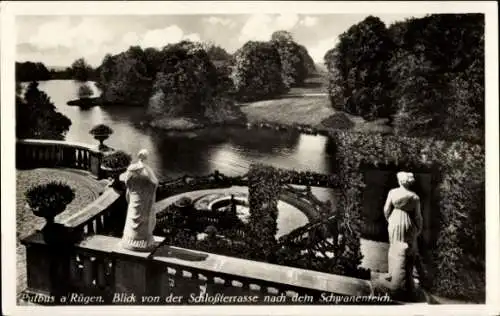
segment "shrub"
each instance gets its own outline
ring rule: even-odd
[[[102,167],[110,169],[122,169],[127,168],[130,164],[132,160],[132,159],[131,155],[123,151],[119,150],[118,150],[106,155],[105,155],[102,161]]]
[[[78,97],[81,99],[85,99],[90,97],[93,95],[93,91],[92,90],[87,84],[84,84],[80,86],[78,92]]]
[[[348,217],[345,222],[358,236],[360,231],[359,225],[351,225],[353,219],[359,218],[362,211],[362,201],[365,184],[362,171],[365,166],[375,166],[400,170],[427,170],[432,172],[432,192],[431,205],[434,223],[430,225],[435,234],[433,240],[423,248],[426,267],[430,274],[431,290],[436,294],[459,299],[484,301],[485,289],[485,224],[484,220],[485,204],[484,146],[462,142],[453,142],[397,136],[386,136],[336,131],[332,133],[337,145],[336,155],[338,172],[342,193],[338,208],[343,210]],[[352,237],[353,247],[348,248],[357,249],[356,239]],[[350,253],[351,257],[357,258],[356,251]]]
[[[192,206],[193,202],[191,198],[187,197],[182,197],[176,201],[175,204],[176,206],[181,207],[187,207]]]
[[[104,124],[99,124],[97,125],[96,125],[88,132],[92,135],[110,135],[114,133],[113,129],[108,126]]]
[[[81,82],[85,82],[91,78],[93,70],[91,66],[86,62],[84,58],[80,58],[76,60],[75,60],[71,66],[71,72],[73,79],[74,79]]]
[[[252,165],[248,174],[249,201],[250,213],[248,227],[248,237],[247,244],[252,245],[250,256],[254,258],[260,258],[264,260],[272,260],[277,243],[276,236],[277,230],[278,202],[281,189],[281,180],[278,173],[273,167],[258,165]]]
[[[52,219],[64,210],[69,203],[74,199],[75,195],[74,190],[66,184],[54,181],[46,184],[37,185],[30,188],[26,191],[25,196],[28,204],[36,216],[44,217],[49,219]]]

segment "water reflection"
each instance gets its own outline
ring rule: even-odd
[[[198,132],[175,134],[155,130],[140,125],[146,111],[142,108],[136,108],[116,106],[110,107],[94,107],[85,110],[78,107],[65,105],[67,101],[77,97],[78,83],[67,80],[54,80],[40,83],[39,87],[49,95],[58,109],[72,120],[72,125],[66,139],[70,141],[74,141],[97,144],[88,131],[96,124],[103,123],[113,128],[114,133],[105,143],[134,154],[144,147],[150,151],[150,163],[157,172],[160,179],[167,177],[175,177],[186,174],[195,175],[208,174],[216,169],[228,175],[235,175],[244,173],[252,163],[264,163],[287,169],[308,170],[324,173],[332,172],[332,154],[333,146],[327,137],[304,135],[291,130],[286,132],[260,129],[228,128],[215,128]]]

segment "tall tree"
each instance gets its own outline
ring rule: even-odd
[[[27,61],[22,63],[16,62],[15,66],[16,76],[16,80],[21,82],[49,80],[51,76],[49,71],[43,63],[38,62],[36,63]]]
[[[190,116],[202,116],[208,103],[210,103],[215,94],[217,85],[217,72],[207,53],[198,44],[187,42],[181,42],[177,44],[169,45],[162,50],[163,63],[156,77],[153,89],[154,93],[150,101],[150,106],[149,113],[153,115],[158,114],[183,115]]]
[[[63,140],[71,125],[71,120],[64,115],[56,111],[56,107],[45,93],[39,90],[37,82],[33,82],[28,85],[23,96],[20,95],[20,89],[16,89],[16,138],[54,139],[59,140]]]
[[[281,61],[279,53],[274,45],[268,42],[263,42],[249,41],[242,46],[235,54],[235,64],[233,69],[232,76],[237,97],[241,100],[248,101],[257,100],[276,96],[286,91],[286,87],[283,83],[281,75]]]
[[[148,70],[143,61],[144,55],[137,47],[133,47],[126,51],[115,56],[107,55],[104,59],[101,68],[99,86],[102,90],[102,97],[104,101],[112,103],[142,106],[146,106],[151,93],[153,78],[148,77]]]
[[[393,102],[398,109],[394,124],[397,132],[406,135],[420,135],[424,132],[428,134],[453,139],[459,138],[468,140],[482,141],[484,131],[484,16],[480,14],[436,14],[418,19],[412,19],[392,25],[389,30],[396,46],[390,62],[390,76],[394,81],[394,89],[392,95]]]
[[[78,58],[80,59],[75,60],[71,66],[71,71],[73,78],[74,79],[78,81],[85,82],[89,80],[92,75],[92,71],[93,71],[92,67],[86,62],[84,58]]]
[[[280,56],[282,71],[282,80],[287,88],[303,84],[308,74],[308,72],[305,59],[307,54],[307,49],[305,56],[303,48],[295,42],[291,33],[287,31],[275,31],[271,37],[271,42],[276,48]]]
[[[388,95],[391,83],[388,77],[387,68],[392,48],[392,42],[384,23],[378,18],[370,16],[361,22],[351,27],[344,33],[340,35],[338,44],[331,50],[326,53],[325,60],[329,74],[329,93],[333,108],[369,119],[380,117],[389,117],[393,112]]]
[[[310,76],[317,73],[317,71],[315,63],[311,56],[309,54],[307,50],[303,45],[299,45],[299,53],[301,56],[303,62],[303,66],[304,66],[308,77],[309,76]]]

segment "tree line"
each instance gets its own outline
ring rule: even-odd
[[[436,136],[447,138],[480,141],[484,139],[484,14],[434,14],[421,18],[413,18],[387,26],[379,18],[371,16],[350,28],[340,36],[338,44],[325,54],[324,60],[328,70],[329,85],[328,90],[332,106],[336,109],[372,120],[378,118],[390,118],[396,134],[414,136]]]

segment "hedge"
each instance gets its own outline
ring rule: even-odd
[[[349,219],[345,222],[359,234],[361,228],[357,225],[362,209],[362,196],[365,185],[363,179],[363,169],[368,167],[389,168],[414,171],[425,170],[432,174],[432,196],[431,200],[432,214],[436,216],[431,227],[435,235],[431,243],[422,247],[425,265],[428,272],[429,290],[435,294],[451,298],[472,300],[484,303],[485,295],[485,203],[484,146],[457,141],[453,142],[429,139],[395,136],[384,136],[338,131],[330,132],[336,143],[336,160],[341,192],[339,206]],[[359,248],[353,236],[353,249]]]
[[[301,172],[257,164],[252,165],[247,175],[237,177],[241,181],[246,181],[249,188],[249,198],[250,216],[248,224],[232,220],[219,214],[210,215],[211,220],[204,220],[208,215],[192,210],[188,213],[180,214],[173,204],[157,214],[157,225],[155,233],[167,237],[173,245],[225,255],[324,272],[369,279],[369,270],[360,268],[359,237],[352,233],[351,224],[347,219],[350,214],[341,214],[340,221],[335,220],[319,226],[313,223],[304,226],[302,230],[318,237],[298,242],[281,242],[276,239],[278,210],[277,206],[283,185],[293,183],[303,184],[307,182],[315,183],[319,182],[333,188],[338,186],[338,178],[334,175],[323,175],[311,172]],[[215,180],[218,179],[232,179],[216,172],[216,176],[212,175],[204,177],[182,179],[163,184],[162,193],[166,194],[170,185],[177,191],[184,191],[191,188],[193,183],[203,184],[212,181],[214,185],[228,182]],[[322,258],[314,255],[315,245],[322,243],[326,237],[332,237],[333,242],[328,249],[322,249],[336,254],[334,258]],[[214,226],[221,236],[196,242],[196,234],[205,230],[209,226]],[[328,236],[321,233],[326,227]]]

